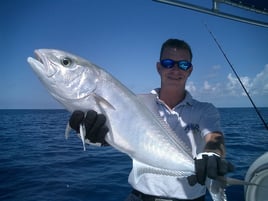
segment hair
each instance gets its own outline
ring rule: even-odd
[[[160,58],[161,60],[164,49],[168,47],[182,49],[188,50],[190,55],[190,59],[192,60],[193,54],[192,56],[191,46],[190,48],[189,44],[182,40],[176,39],[169,39],[165,41],[162,45],[160,53]]]

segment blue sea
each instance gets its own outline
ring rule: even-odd
[[[84,201],[123,201],[127,196],[131,190],[131,188],[127,181],[129,172],[131,168],[131,160],[125,155],[117,151],[111,147],[100,147],[87,146],[87,151],[83,151],[82,145],[80,141],[73,132],[68,141],[64,136],[66,124],[71,114],[64,110],[0,110],[0,200],[9,201],[49,201],[53,200]],[[227,159],[233,163],[236,167],[236,171],[228,175],[232,177],[243,179],[249,167],[257,158],[268,150],[268,132],[263,125],[253,108],[219,108],[222,119],[222,126],[226,137],[227,155]],[[244,201],[244,188],[241,186],[232,186],[227,188],[228,201]],[[266,121],[268,121],[268,108],[261,108],[260,111]]]

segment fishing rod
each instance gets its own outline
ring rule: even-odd
[[[229,60],[227,56],[216,39],[216,37],[214,35],[209,29],[206,23],[205,26],[207,30],[210,34],[214,40],[218,47],[228,63],[238,80],[243,89],[250,101],[259,117],[267,130],[268,130],[268,126],[262,116],[258,109],[254,103],[252,99],[247,91],[240,78],[235,70],[233,66]]]

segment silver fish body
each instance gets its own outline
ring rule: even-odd
[[[34,51],[38,59],[28,58],[28,61],[40,79],[53,97],[61,103],[71,112],[77,110],[88,111],[90,108],[103,114],[108,118],[107,125],[109,128],[109,132],[106,137],[106,141],[118,150],[127,154],[132,158],[140,162],[156,168],[172,171],[179,176],[188,176],[194,173],[194,165],[190,152],[167,125],[159,118],[154,114],[140,101],[138,97],[116,79],[104,70],[80,57],[59,50],[43,49]]]
[[[206,186],[210,194],[213,201],[227,201],[227,197],[225,191],[226,184],[224,180],[224,182],[222,182],[218,180],[214,180],[207,178],[206,181]]]

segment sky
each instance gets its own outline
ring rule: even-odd
[[[212,103],[217,107],[252,107],[250,102],[226,60],[207,30],[203,24],[207,24],[232,64],[257,107],[268,107],[268,28],[243,23],[214,16],[160,3],[150,0],[111,0],[107,1],[77,0],[2,0],[0,4],[0,57],[1,61],[0,98],[0,109],[54,109],[63,107],[53,99],[38,79],[27,62],[27,57],[32,56],[35,49],[46,48],[63,50],[80,56],[105,69],[117,78],[130,89],[136,93],[146,93],[160,86],[160,79],[156,69],[156,63],[159,58],[159,54],[162,43],[169,38],[178,38],[184,40],[190,44],[193,54],[193,72],[187,83],[187,88],[195,99]],[[234,8],[230,6],[221,6],[224,12],[234,12],[252,18],[268,21],[268,16],[258,14]],[[202,6],[210,8],[211,0],[188,0],[189,3],[202,2]]]

